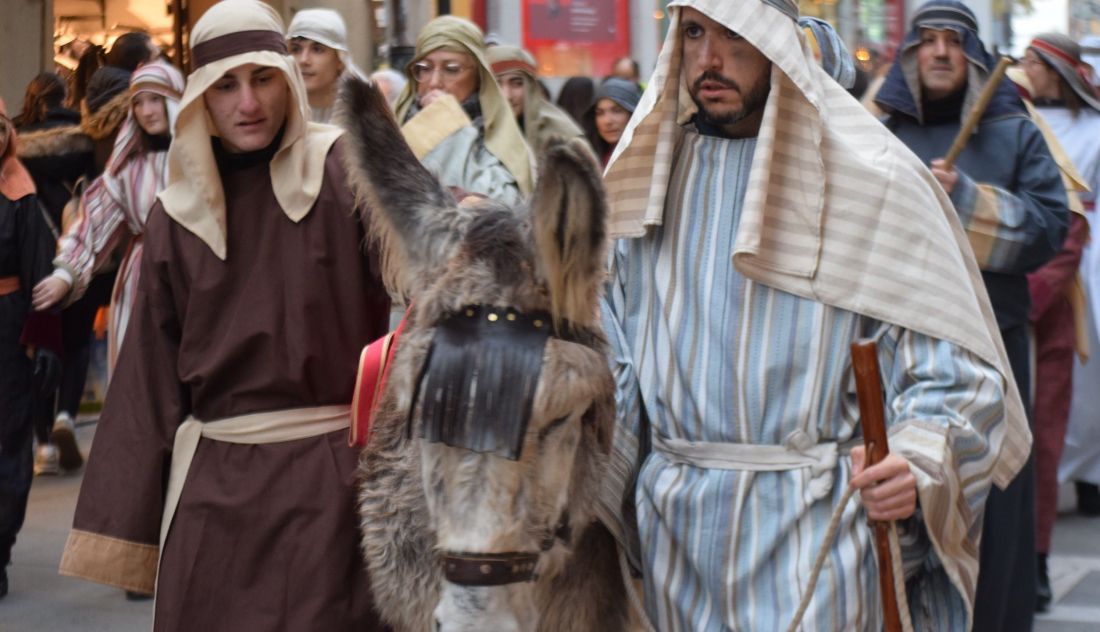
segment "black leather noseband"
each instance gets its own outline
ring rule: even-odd
[[[539,557],[539,553],[514,553],[479,554],[475,553],[446,553],[442,555],[444,574],[448,582],[463,586],[498,586],[523,582],[533,581]]]

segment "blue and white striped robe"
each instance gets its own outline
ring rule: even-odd
[[[990,365],[960,347],[753,282],[739,274],[730,260],[756,139],[734,140],[703,136],[687,130],[679,152],[662,223],[640,238],[621,240],[615,246],[604,319],[613,348],[620,433],[638,436],[643,404],[653,432],[667,438],[709,442],[781,444],[799,430],[815,442],[845,442],[861,436],[847,344],[863,336],[877,339],[890,436],[927,427],[946,437],[954,463],[931,465],[950,472],[985,471],[995,457],[987,450],[986,435],[1003,415],[1000,376]],[[642,464],[634,492],[649,617],[659,630],[785,630],[794,615],[831,513],[850,477],[849,460],[841,456],[821,499],[815,499],[809,469],[763,472],[707,469],[675,463],[653,451]],[[881,629],[881,610],[873,548],[862,507],[854,501],[847,508],[801,629],[826,631]],[[917,629],[961,630],[968,624],[964,602],[952,587],[918,518],[900,524],[911,607]],[[959,476],[974,543],[978,538],[989,476]],[[624,453],[622,436],[616,442],[622,464],[635,457]]]

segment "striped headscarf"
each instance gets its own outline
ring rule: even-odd
[[[1094,86],[1100,85],[1100,35],[1088,35],[1080,40],[1079,45],[1081,48],[1081,61],[1092,67],[1092,80]]]
[[[553,139],[566,139],[583,136],[583,131],[566,113],[544,97],[538,85],[536,62],[529,52],[519,47],[507,45],[498,45],[488,48],[486,56],[491,65],[492,72],[497,76],[509,73],[518,73],[524,77],[525,87],[523,113],[523,132],[527,143],[532,152],[538,152]]]
[[[1035,36],[1028,48],[1033,51],[1055,71],[1088,107],[1100,112],[1100,100],[1094,87],[1093,68],[1082,60],[1080,45],[1067,35],[1055,32],[1049,32]]]
[[[845,44],[831,24],[818,18],[810,17],[800,17],[797,22],[805,32],[808,40],[815,54],[825,71],[845,89],[852,89],[856,79],[856,70],[854,61]]]
[[[731,262],[740,274],[764,285],[956,344],[998,369],[1005,396],[1005,419],[991,435],[990,450],[999,455],[991,475],[996,485],[1005,488],[1028,459],[1031,442],[1027,421],[979,270],[951,202],[926,167],[900,141],[825,73],[815,60],[802,31],[792,17],[763,0],[673,0],[667,38],[644,96],[621,138],[604,178],[611,209],[609,231],[613,237],[641,237],[652,226],[662,226],[671,173],[683,128],[697,111],[681,75],[680,8],[691,7],[743,37],[771,61],[771,83],[748,180]],[[935,474],[916,470],[921,501],[929,534],[960,594],[972,605],[976,585],[956,578],[977,578],[978,562],[967,524],[945,509],[957,500],[935,482]]]
[[[799,20],[799,9],[797,0],[761,0],[766,4],[774,8],[780,12],[794,20]]]
[[[163,97],[167,116],[169,133],[173,131],[179,111],[179,104],[184,88],[184,78],[176,68],[162,60],[139,67],[131,76],[129,90],[131,101],[140,93],[152,93]],[[105,170],[112,175],[117,175],[126,162],[135,154],[141,151],[143,146],[142,138],[143,132],[136,120],[131,102],[130,112],[120,128],[112,153],[107,162]]]

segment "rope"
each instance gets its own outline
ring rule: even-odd
[[[814,593],[817,581],[833,542],[843,513],[855,490],[849,486],[832,514],[821,547],[816,556],[807,588],[803,594],[800,603],[787,632],[795,632],[800,625]],[[893,581],[898,603],[903,632],[913,632],[911,617],[908,605],[899,543],[895,524],[890,522],[889,540],[893,570]]]
[[[905,588],[904,570],[899,539],[897,533],[896,523],[891,521],[889,525],[889,542],[893,573],[894,586],[903,632],[913,632],[912,620]]]
[[[637,593],[636,587],[630,572],[624,548],[622,544],[618,544],[618,554],[620,570],[630,604],[638,618],[645,632],[657,632],[650,622],[642,604],[641,599]]]

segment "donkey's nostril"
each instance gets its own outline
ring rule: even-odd
[[[442,630],[442,626],[441,622],[437,619],[435,619],[435,632],[441,632]]]

